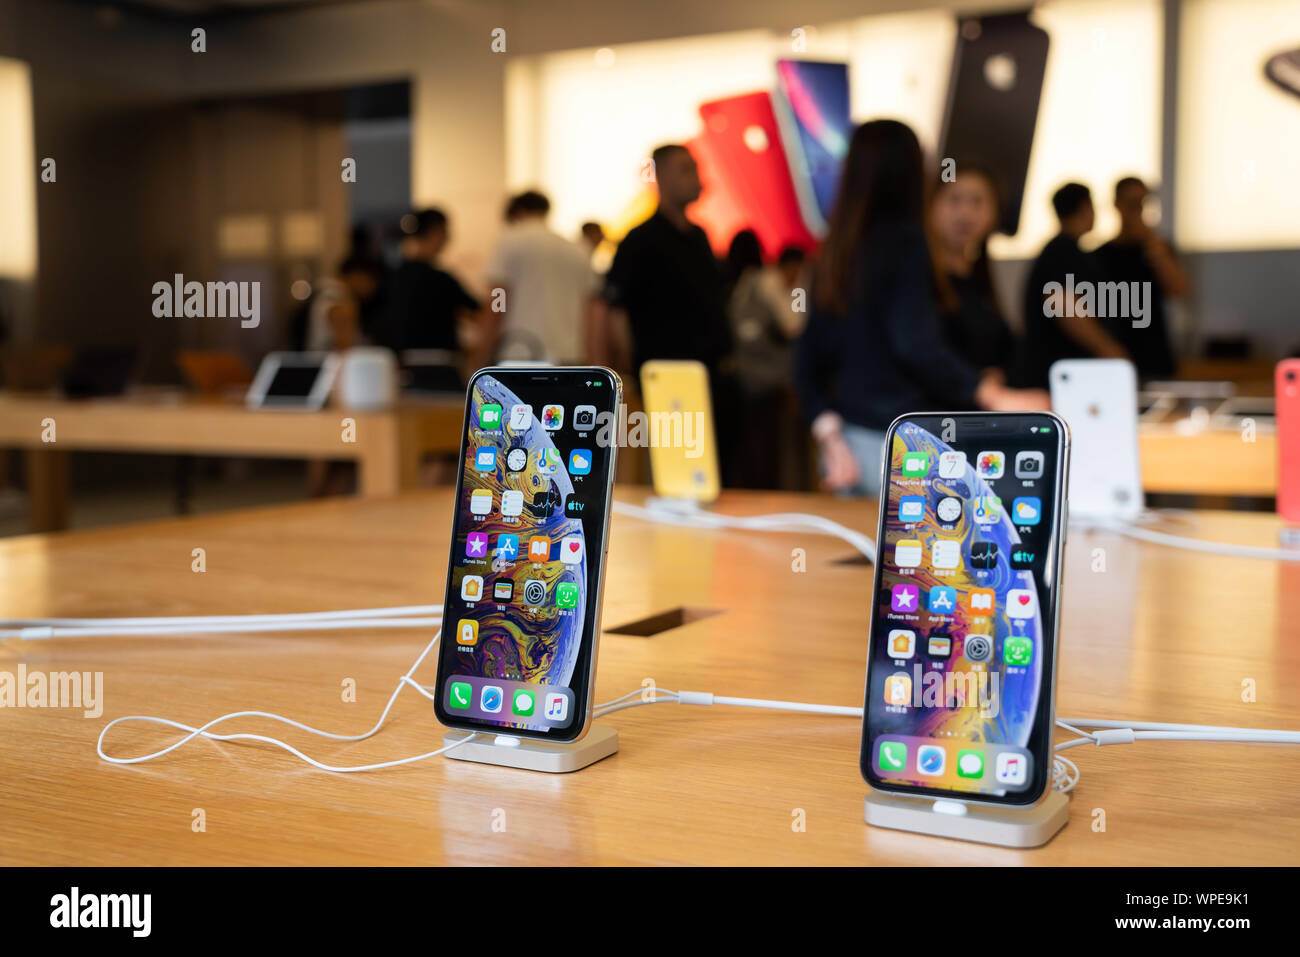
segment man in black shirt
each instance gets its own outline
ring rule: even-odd
[[[404,218],[403,260],[392,275],[389,294],[390,312],[388,327],[380,337],[382,343],[400,353],[410,350],[441,350],[452,354],[451,359],[460,352],[456,326],[460,319],[478,311],[480,306],[455,277],[434,265],[449,238],[447,216],[439,209],[427,209]]]
[[[1115,207],[1121,217],[1120,231],[1116,237],[1098,248],[1096,255],[1106,270],[1108,280],[1129,283],[1149,283],[1149,324],[1137,328],[1131,323],[1121,323],[1113,327],[1117,339],[1127,348],[1141,378],[1166,377],[1173,375],[1176,365],[1170,339],[1164,304],[1165,296],[1181,297],[1187,290],[1189,280],[1168,243],[1155,233],[1145,221],[1143,213],[1149,190],[1140,178],[1129,176],[1118,180],[1115,189]]]
[[[602,297],[609,306],[625,310],[632,338],[633,368],[638,369],[648,359],[694,359],[702,362],[715,374],[721,359],[731,351],[730,334],[726,319],[724,279],[704,231],[687,218],[685,209],[699,198],[701,186],[696,163],[689,150],[677,144],[657,148],[652,155],[659,194],[659,207],[648,220],[631,230],[620,243],[607,277]]]
[[[1068,292],[1083,283],[1096,287],[1104,278],[1100,265],[1093,256],[1080,249],[1079,241],[1095,224],[1095,212],[1088,187],[1077,183],[1068,183],[1053,194],[1052,203],[1060,224],[1060,233],[1048,242],[1033,264],[1024,292],[1025,353],[1022,372],[1025,386],[1044,388],[1048,387],[1048,370],[1055,361],[1068,358],[1127,358],[1128,354],[1111,333],[1113,326],[1105,326],[1089,312],[1085,303],[1074,299]]]

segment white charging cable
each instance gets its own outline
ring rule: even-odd
[[[297,613],[119,618],[48,618],[0,619],[0,638],[43,639],[58,637],[75,637],[121,635],[177,635],[370,628],[426,627],[440,624],[443,605],[413,605],[376,608]]]
[[[256,717],[270,719],[328,739],[351,742],[365,740],[378,732],[385,722],[402,688],[412,682],[410,678],[439,640],[439,631],[420,654],[409,670],[402,676],[377,721],[369,730],[357,735],[344,735],[325,731],[277,714],[254,710],[234,712],[216,718],[199,727],[153,716],[133,715],[120,717],[111,721],[102,729],[97,742],[97,751],[100,758],[111,763],[125,765],[142,763],[164,756],[198,737],[216,741],[249,741],[273,745],[324,771],[347,773],[376,770],[413,763],[443,754],[476,738],[477,733],[469,733],[460,740],[432,751],[410,757],[358,766],[328,765],[313,758],[282,740],[263,735],[247,733],[218,734],[211,729],[222,723],[241,717]],[[124,722],[143,722],[167,726],[188,733],[167,747],[129,759],[111,756],[104,751],[104,738],[113,727]]]
[[[875,561],[876,546],[873,539],[862,533],[822,516],[808,513],[780,513],[751,516],[735,516],[702,509],[696,503],[665,499],[653,499],[645,506],[615,501],[613,508],[615,514],[647,521],[678,526],[777,532],[811,532],[839,538],[859,551],[870,561]]]
[[[1087,530],[1109,531],[1145,542],[1187,550],[1228,556],[1269,560],[1300,561],[1300,550],[1253,546],[1207,541],[1171,534],[1125,522],[1095,519],[1070,523]]]

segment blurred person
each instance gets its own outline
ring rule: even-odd
[[[400,262],[391,277],[389,291],[389,321],[379,342],[400,354],[413,350],[434,350],[447,353],[453,363],[460,353],[458,325],[461,321],[475,318],[481,310],[480,304],[455,277],[438,266],[439,258],[450,238],[448,218],[440,209],[430,208],[404,217]]]
[[[667,144],[654,149],[652,157],[659,197],[656,211],[644,222],[630,230],[619,245],[605,279],[597,321],[593,323],[591,349],[595,360],[628,365],[635,381],[644,362],[654,359],[687,359],[701,362],[708,370],[714,419],[718,423],[740,422],[738,390],[721,366],[733,347],[726,313],[726,288],[723,274],[704,231],[687,217],[687,208],[699,198],[702,189],[697,164],[689,149],[679,144]],[[735,484],[740,428],[715,429],[723,484]],[[619,341],[625,331],[630,342]]]
[[[1186,273],[1168,242],[1157,234],[1146,222],[1144,211],[1150,192],[1145,183],[1137,176],[1126,176],[1117,181],[1114,192],[1114,205],[1120,217],[1120,229],[1115,238],[1099,247],[1095,253],[1107,274],[1107,280],[1131,283],[1149,283],[1149,324],[1144,328],[1135,328],[1132,323],[1118,323],[1112,327],[1115,337],[1128,351],[1141,378],[1172,376],[1177,368],[1164,303],[1166,297],[1180,298],[1186,295],[1190,284]]]
[[[593,221],[586,221],[581,226],[581,237],[589,252],[593,255],[607,237],[601,223]]]
[[[658,207],[648,220],[631,229],[619,245],[607,276],[602,296],[609,307],[626,313],[631,340],[631,366],[635,374],[648,359],[696,359],[715,374],[731,346],[725,310],[726,302],[724,278],[703,230],[687,217],[687,208],[700,197],[701,185],[695,159],[686,147],[673,143],[656,148],[652,155],[659,195]]]
[[[1060,226],[1058,234],[1046,244],[1034,262],[1024,289],[1024,358],[1022,370],[1026,385],[1047,387],[1049,367],[1057,360],[1069,358],[1128,358],[1127,351],[1107,328],[1075,297],[1050,291],[1054,283],[1069,290],[1087,282],[1094,288],[1106,280],[1103,268],[1094,255],[1084,252],[1079,245],[1081,237],[1091,231],[1095,223],[1095,212],[1089,189],[1080,183],[1066,183],[1051,198]],[[1053,305],[1059,306],[1061,315],[1048,314]]]
[[[734,236],[724,268],[728,286],[728,315],[735,347],[728,364],[738,387],[747,420],[759,426],[745,428],[737,450],[736,485],[754,488],[777,488],[796,483],[785,464],[800,443],[792,380],[792,344],[800,332],[802,315],[794,311],[790,291],[799,274],[790,270],[798,250],[783,250],[784,268],[765,267],[757,233],[746,228]]]
[[[483,365],[494,359],[525,359],[557,364],[581,364],[585,359],[594,298],[598,291],[598,281],[584,249],[553,232],[546,223],[551,204],[541,192],[527,191],[513,198],[506,211],[510,225],[495,245],[486,273],[490,287],[503,290],[504,313],[493,310],[484,312]]]
[[[1018,360],[1020,344],[1002,314],[992,279],[987,244],[1000,221],[1001,197],[991,173],[979,167],[959,164],[955,179],[937,184],[930,208],[929,223],[941,312],[940,321],[949,345],[971,365],[981,371],[995,370],[1006,380]]]
[[[997,374],[981,374],[947,344],[939,321],[932,266],[923,221],[925,178],[920,144],[910,127],[893,120],[877,120],[860,125],[853,133],[843,169],[840,190],[814,276],[811,314],[795,353],[795,378],[820,451],[826,488],[844,493],[879,494],[881,486],[885,431],[894,418],[906,412],[974,409],[1024,411],[1048,408],[1046,392],[1008,389]]]
[[[363,327],[363,313],[378,296],[381,282],[381,274],[378,265],[354,254],[343,261],[333,275],[322,280],[315,291],[309,309],[305,346],[306,351],[342,351],[361,344],[364,340]]]

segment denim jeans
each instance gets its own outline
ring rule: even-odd
[[[840,493],[845,495],[874,497],[880,495],[886,432],[852,425],[846,423],[842,427],[842,435],[858,463],[859,471],[859,479],[858,484]]]

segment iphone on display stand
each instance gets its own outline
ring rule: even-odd
[[[1291,358],[1280,361],[1275,370],[1275,415],[1278,468],[1276,501],[1278,514],[1287,522],[1300,526],[1300,359]]]
[[[622,389],[617,375],[605,368],[499,368],[480,369],[468,385],[444,609],[444,630],[438,653],[435,708],[440,723],[457,730],[497,733],[499,742],[574,742],[586,735],[590,723],[617,439],[615,430]],[[465,757],[468,747],[449,750],[448,757]]]
[[[1070,428],[1072,444],[1069,511],[1074,518],[1137,520],[1144,506],[1139,457],[1137,377],[1133,364],[1124,359],[1073,359],[1054,362],[1048,373],[1053,411],[1064,419]]]
[[[707,367],[695,360],[652,360],[643,364],[640,374],[649,448],[653,488],[657,496],[669,499],[706,503],[718,499],[721,487]]]
[[[900,416],[887,431],[870,630],[860,769],[873,794],[868,800],[868,822],[874,800],[923,798],[936,808],[992,808],[987,813],[1016,812],[1043,802],[1053,782],[1053,735],[1062,562],[1070,439],[1065,422],[1051,413],[930,413]],[[1053,800],[1054,820],[1064,822],[1065,800]],[[920,801],[893,801],[924,808]]]

